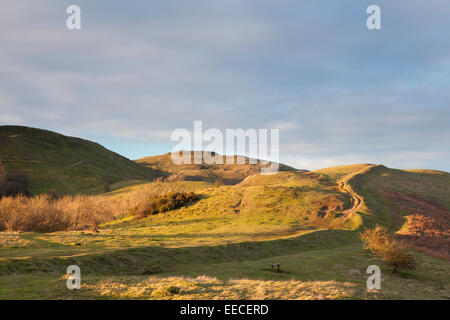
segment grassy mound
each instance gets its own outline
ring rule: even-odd
[[[249,158],[240,156],[230,156],[214,155],[222,159],[223,164],[215,164],[209,165],[205,163],[199,164],[194,164],[194,152],[191,152],[191,164],[182,164],[178,165],[173,163],[171,158],[171,154],[169,153],[157,156],[148,157],[141,159],[135,161],[147,167],[160,172],[168,176],[172,174],[183,174],[186,180],[197,181],[211,181],[220,180],[227,184],[235,184],[240,182],[248,176],[259,173],[261,168],[268,166],[259,161],[255,164],[249,163]],[[281,171],[295,171],[295,169],[286,165],[280,164],[279,169]],[[239,160],[243,163],[238,163]]]
[[[62,193],[73,193],[87,191],[93,188],[100,188],[101,192],[105,181],[117,182],[126,180],[137,179],[145,180],[156,176],[155,172],[107,149],[96,143],[78,138],[69,137],[56,133],[44,130],[18,126],[0,126],[0,161],[6,168],[7,172],[21,171],[26,173],[30,180],[30,190],[32,194],[44,193],[52,189]]]

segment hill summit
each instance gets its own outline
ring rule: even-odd
[[[230,156],[215,154],[212,153],[214,157],[222,157],[222,164],[194,164],[194,158],[197,153],[202,153],[202,151],[190,151],[191,157],[190,164],[173,164],[171,157],[171,153],[156,156],[152,156],[136,160],[136,162],[142,164],[151,169],[158,171],[163,175],[182,176],[182,180],[199,181],[211,181],[220,180],[225,184],[237,184],[249,176],[260,173],[261,168],[267,167],[270,165],[256,159],[254,164],[248,157],[242,156]],[[298,171],[295,169],[283,164],[279,164],[279,171]]]

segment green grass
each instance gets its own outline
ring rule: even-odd
[[[100,233],[82,232],[58,232],[47,234],[32,233],[0,234],[0,299],[43,299],[213,299],[217,298],[244,299],[450,299],[449,262],[414,252],[419,269],[393,274],[391,268],[363,249],[358,234],[362,227],[378,223],[388,226],[393,226],[393,212],[390,203],[376,192],[381,188],[406,192],[411,190],[445,204],[447,194],[439,189],[448,186],[447,174],[393,170],[382,166],[356,165],[309,172],[283,172],[270,176],[251,176],[236,186],[213,187],[211,183],[187,181],[171,183],[178,188],[198,193],[201,197],[200,201],[180,209],[138,220],[126,216],[100,226]],[[350,206],[349,195],[339,192],[338,183],[344,177],[354,190],[364,197],[365,206],[351,216],[339,215]],[[78,264],[82,270],[83,289],[70,292],[61,278],[70,264]],[[366,267],[374,263],[382,268],[382,290],[370,292],[366,290]],[[122,197],[142,186],[131,185],[108,193],[108,197]],[[281,273],[270,270],[271,263],[281,263]],[[326,204],[326,216],[318,215]]]
[[[139,179],[144,180],[155,177],[155,172],[126,158],[106,149],[97,143],[77,138],[70,137],[44,130],[18,126],[0,126],[0,160],[9,172],[20,171],[27,173],[30,179],[30,191],[34,194],[44,193],[52,189],[62,193],[74,193],[101,189],[106,178],[115,183],[126,180],[132,180]]]
[[[70,291],[65,287],[65,280],[60,278],[64,273],[66,264],[81,261],[69,260],[63,265],[46,273],[29,272],[0,277],[0,298],[21,299],[25,298],[34,299],[190,299],[319,299],[323,298],[342,299],[450,299],[448,268],[447,262],[418,254],[414,254],[420,263],[418,269],[393,275],[392,270],[362,249],[359,244],[334,248],[306,249],[301,247],[287,255],[285,250],[277,253],[266,251],[253,256],[248,250],[230,256],[231,250],[223,251],[226,255],[217,260],[213,259],[218,253],[201,252],[198,256],[186,251],[182,261],[176,253],[170,254],[170,260],[174,262],[174,269],[167,271],[140,264],[142,260],[134,260],[135,264],[128,263],[125,257],[113,259],[107,255],[105,261],[113,261],[119,265],[123,265],[107,272],[93,272],[87,271],[82,274],[82,290]],[[366,290],[366,267],[372,264],[380,265],[382,272],[382,290],[370,292]],[[281,273],[271,271],[270,265],[275,262],[281,264]],[[160,253],[154,260],[150,254],[146,261],[162,264]],[[143,266],[158,274],[152,275],[143,275]],[[166,289],[171,286],[177,288],[180,293],[172,294]],[[132,255],[133,259],[142,257],[142,253]],[[265,253],[271,257],[262,257]]]
[[[403,216],[408,213],[400,210],[388,199],[382,195],[381,191],[385,191],[398,192],[403,194],[419,196],[424,199],[435,202],[445,207],[450,208],[450,193],[448,192],[450,183],[450,174],[445,172],[429,170],[402,170],[392,169],[379,165],[368,170],[365,174],[356,176],[351,182],[356,192],[363,196],[367,209],[363,215],[365,220],[365,225],[369,227],[373,226],[377,223],[387,227],[392,231],[398,231],[404,223]]]
[[[385,190],[409,194],[413,194],[438,203],[450,210],[450,193],[449,189],[450,183],[450,174],[446,172],[429,170],[403,170],[391,169],[383,166],[379,166],[378,170],[372,172],[367,178],[367,182],[364,186],[365,189],[374,190],[372,191]]]
[[[312,172],[315,173],[322,174],[326,176],[330,181],[336,182],[348,175],[354,173],[371,166],[370,164],[354,164],[352,165],[348,165],[332,167],[322,169],[314,171]]]
[[[253,182],[253,186],[226,186],[214,189],[209,182],[165,182],[168,189],[175,188],[189,192],[195,191],[202,198],[195,203],[167,213],[152,215],[147,218],[136,220],[129,216],[101,225],[99,233],[73,232],[56,232],[48,234],[38,234],[31,236],[36,241],[69,247],[76,243],[84,252],[88,248],[105,250],[158,245],[168,247],[215,245],[248,241],[259,241],[293,237],[313,231],[331,228],[340,229],[356,229],[358,225],[353,225],[353,218],[339,216],[339,211],[348,206],[347,197],[336,191],[334,186],[322,185],[315,178],[307,176],[302,177],[303,173],[282,172],[277,175],[281,182],[287,178],[290,182],[285,185],[277,183],[269,184],[262,182]],[[142,187],[150,188],[157,183],[149,183],[142,186],[133,186],[111,192],[106,197],[127,199],[128,193]],[[324,218],[317,214],[325,204],[330,210]],[[7,257],[12,254],[16,254],[17,250],[2,250],[0,257]],[[24,247],[20,251],[29,250],[31,254],[40,250]]]

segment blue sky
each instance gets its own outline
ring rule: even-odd
[[[18,124],[44,128],[93,140],[132,159],[170,151],[176,143],[170,141],[170,133],[179,127],[192,130],[194,120],[202,120],[205,128],[250,128],[261,129],[280,128],[280,161],[299,168],[313,169],[349,163],[379,163],[398,168],[430,168],[450,171],[450,2],[446,0],[421,1],[417,0],[358,0],[274,0],[116,1],[42,1],[2,1],[0,15],[0,124]],[[65,28],[66,9],[69,4],[78,4],[82,11],[82,31],[70,31]],[[371,3],[381,6],[382,30],[369,31],[366,27],[366,9]]]

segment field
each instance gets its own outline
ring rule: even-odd
[[[435,171],[406,171],[390,169],[379,165],[354,165],[320,170],[314,172],[288,171],[268,176],[250,175],[237,185],[218,185],[208,181],[155,182],[126,186],[101,196],[112,201],[124,201],[142,188],[193,191],[200,196],[200,200],[172,211],[140,218],[125,212],[100,225],[97,232],[88,230],[48,232],[0,232],[0,299],[200,299],[450,299],[450,267],[448,257],[439,253],[448,250],[448,237],[438,233],[429,234],[425,224],[418,234],[427,234],[426,242],[435,244],[426,250],[417,250],[417,243],[411,243],[411,251],[419,263],[416,269],[392,273],[391,267],[363,248],[358,236],[363,228],[381,224],[395,233],[404,231],[408,215],[416,215],[387,195],[396,193],[426,200],[448,214],[450,206],[448,195],[449,174]],[[65,282],[66,267],[75,264],[81,267],[83,284],[81,290],[67,290]],[[366,290],[366,267],[374,263],[382,268],[382,290]],[[446,221],[435,215],[427,217],[449,229]],[[280,271],[272,270],[271,264],[281,264]]]

